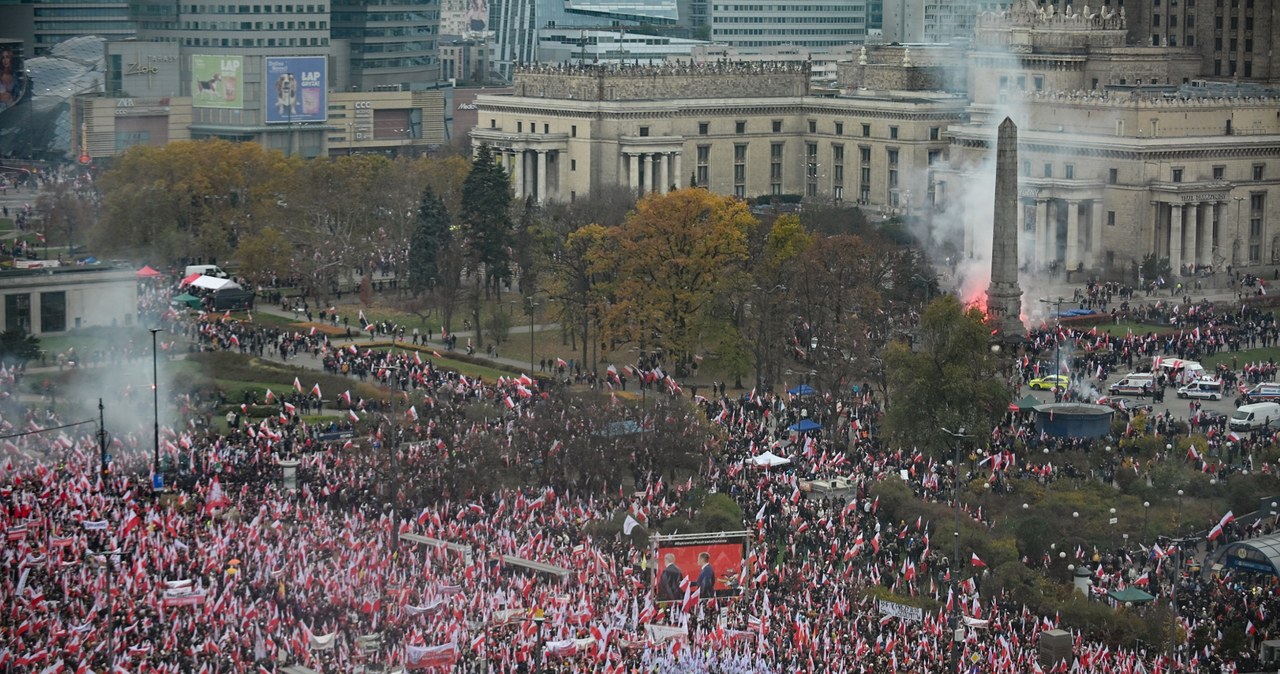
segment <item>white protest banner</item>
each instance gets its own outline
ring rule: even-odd
[[[659,644],[674,639],[688,639],[688,632],[687,628],[661,625],[647,624],[645,627],[647,635],[651,641]]]
[[[920,608],[912,607],[884,600],[879,601],[879,610],[881,614],[906,620],[921,622],[923,618],[923,610]]]

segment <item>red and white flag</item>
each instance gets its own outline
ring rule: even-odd
[[[296,376],[293,383],[293,387],[297,393],[302,393],[303,389],[298,378]]]
[[[1223,516],[1218,524],[1214,526],[1207,536],[1208,540],[1214,540],[1222,534],[1225,526],[1234,520],[1234,514],[1230,511]]]
[[[977,553],[971,553],[971,563],[973,567],[984,568],[988,565],[975,554]]]

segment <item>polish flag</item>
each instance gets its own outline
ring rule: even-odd
[[[348,416],[353,423],[361,421],[358,415],[354,410],[348,409]]]
[[[303,390],[299,380],[296,376],[293,383],[293,387],[297,393],[302,393]]]
[[[273,402],[275,397],[272,391],[268,388],[265,395],[265,402],[269,404]]]
[[[348,389],[341,394],[340,394],[339,398],[346,406],[351,407],[351,397]]]
[[[1141,576],[1136,579],[1133,584],[1142,587],[1146,587],[1149,583],[1149,573],[1145,572]]]
[[[311,394],[318,398],[318,399],[322,398],[321,390],[317,382],[311,390]]]
[[[283,405],[286,412],[290,415],[294,415],[296,411],[296,406],[288,402],[284,402]]]
[[[1225,526],[1234,520],[1234,514],[1230,511],[1225,515],[1224,515],[1218,524],[1214,526],[1207,536],[1208,540],[1214,540],[1222,534]]]
[[[975,554],[977,553],[971,553],[971,563],[973,567],[984,568],[988,565]]]
[[[418,412],[416,410],[416,406],[411,406],[408,411],[408,416],[416,422],[419,418]]]

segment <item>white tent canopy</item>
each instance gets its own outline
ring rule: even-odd
[[[230,288],[240,289],[239,285],[229,279],[225,279],[205,275],[191,282],[191,286],[213,290],[220,290]]]
[[[790,459],[778,456],[769,451],[766,451],[760,455],[747,460],[755,466],[774,467],[791,463]]]

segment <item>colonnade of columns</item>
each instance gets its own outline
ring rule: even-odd
[[[1171,269],[1176,273],[1181,273],[1183,265],[1206,266],[1214,264],[1214,253],[1222,239],[1221,225],[1225,202],[1220,201],[1204,202],[1171,203],[1154,202],[1157,210],[1155,252],[1158,256],[1167,253]],[[1163,226],[1167,222],[1167,229]]]
[[[514,195],[517,200],[525,200],[531,193],[537,203],[544,203],[548,197],[548,155],[553,151],[545,150],[511,150],[504,153],[504,160],[513,179]],[[530,154],[535,155],[530,162]]]
[[[1045,267],[1060,260],[1068,271],[1079,269],[1082,264],[1092,268],[1100,267],[1104,263],[1102,221],[1098,206],[1099,200],[1087,198],[1073,199],[1058,199],[1046,197],[1039,197],[1025,201],[1019,209],[1019,230],[1023,232],[1027,207],[1034,201],[1034,218],[1035,232],[1032,258]],[[1066,226],[1065,246],[1060,257],[1058,247],[1058,233],[1062,209],[1065,210]]]
[[[678,152],[633,152],[623,151],[623,160],[629,187],[634,192],[645,194],[655,192],[666,194],[671,188],[680,186],[682,171],[682,154]]]

